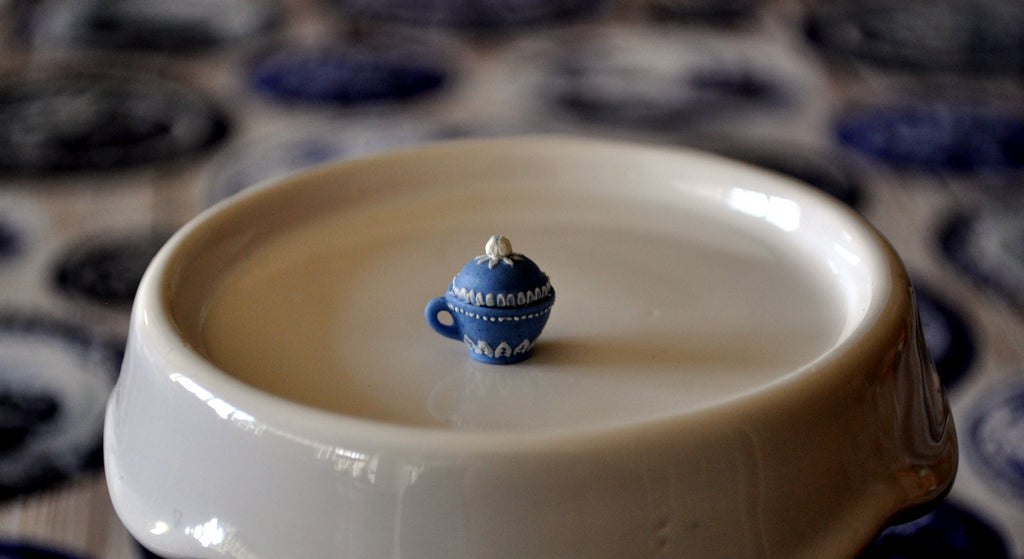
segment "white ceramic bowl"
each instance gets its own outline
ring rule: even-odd
[[[156,257],[139,288],[122,375],[109,403],[105,443],[106,471],[115,508],[132,534],[151,550],[171,558],[394,557],[465,558],[852,557],[893,518],[941,497],[953,481],[958,456],[947,401],[922,342],[911,286],[899,260],[887,242],[858,215],[807,186],[723,159],[676,149],[557,137],[528,137],[445,143],[328,166],[243,193],[212,209],[183,228]],[[531,360],[501,367],[471,361],[461,344],[438,336],[423,322],[423,305],[443,293],[452,277],[494,232],[503,234],[548,272],[559,298]]]

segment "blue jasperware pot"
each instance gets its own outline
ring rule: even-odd
[[[547,322],[556,296],[547,276],[533,261],[520,254],[512,252],[510,243],[503,236],[495,235],[487,242],[485,254],[470,261],[454,279],[445,295],[431,300],[425,308],[425,320],[438,334],[466,343],[471,358],[489,364],[508,364],[521,361],[532,355],[533,347]],[[439,317],[443,312],[451,315],[451,324],[443,323]]]

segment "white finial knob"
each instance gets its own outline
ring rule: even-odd
[[[485,246],[485,252],[488,257],[493,260],[500,260],[513,254],[512,246],[509,240],[505,237],[501,235],[493,235],[487,242]]]
[[[494,235],[490,237],[485,246],[485,254],[476,258],[476,262],[481,263],[487,262],[489,268],[494,268],[498,263],[503,262],[510,266],[514,265],[515,260],[522,257],[514,253],[510,241],[502,235]]]

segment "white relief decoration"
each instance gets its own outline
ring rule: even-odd
[[[494,358],[506,358],[527,353],[532,350],[534,344],[530,339],[525,339],[513,349],[507,341],[503,341],[498,344],[496,348],[492,348],[489,343],[483,340],[475,342],[467,335],[465,335],[463,341],[469,349],[477,354],[483,355]]]
[[[550,282],[544,285],[531,290],[513,293],[504,293],[494,294],[477,292],[473,290],[456,286],[454,280],[450,290],[456,298],[463,302],[477,306],[498,307],[509,307],[522,306],[545,299],[550,296],[552,289]]]

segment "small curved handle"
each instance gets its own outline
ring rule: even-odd
[[[453,323],[449,325],[441,323],[437,316],[441,312],[446,312],[451,314],[444,297],[438,297],[431,300],[427,305],[425,309],[425,317],[428,324],[432,329],[443,336],[453,339],[462,341],[462,334],[453,318]]]

